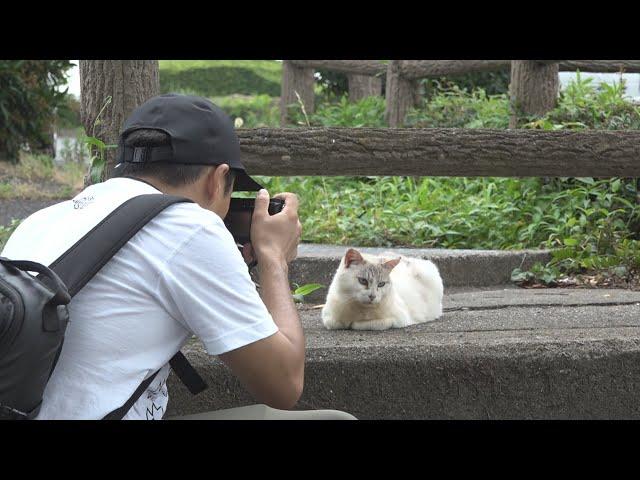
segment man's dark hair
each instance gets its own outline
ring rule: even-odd
[[[179,187],[196,182],[206,171],[210,165],[191,165],[185,164],[156,162],[142,163],[133,163],[125,162],[113,171],[112,177],[119,177],[127,176],[136,177],[145,177],[159,180],[165,184],[175,187]],[[124,140],[125,145],[129,147],[152,147],[167,146],[171,144],[169,135],[159,130],[149,129],[139,129],[128,134]],[[226,177],[225,194],[231,193],[235,178],[235,171],[230,169]]]

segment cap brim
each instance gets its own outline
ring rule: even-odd
[[[254,180],[245,172],[241,170],[237,170],[234,187],[233,191],[258,191],[265,188]]]

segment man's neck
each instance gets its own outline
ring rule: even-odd
[[[152,179],[145,177],[124,176],[120,178],[127,178],[145,183],[149,185],[164,194],[179,196],[188,198],[203,208],[214,211],[205,204],[195,193],[198,191],[194,188],[174,187],[166,184],[156,179]]]
[[[157,186],[149,180],[127,175],[123,175],[123,176],[119,178],[126,178],[142,182],[150,186],[163,193],[168,193],[163,190]]]

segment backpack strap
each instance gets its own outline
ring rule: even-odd
[[[161,371],[159,370],[152,375],[141,383],[134,393],[130,397],[122,406],[112,411],[108,414],[101,419],[103,420],[121,420],[128,412],[131,408],[147,389],[158,374]]]
[[[160,194],[145,194],[129,199],[117,208],[49,266],[65,284],[71,297],[78,293],[109,260],[143,227],[158,214],[171,205],[182,202],[192,202],[192,200],[182,197]],[[180,351],[169,362],[177,375],[194,395],[207,388],[206,383]],[[159,370],[141,384],[123,406],[111,412],[103,418],[113,420],[123,418],[148,387],[159,371]]]
[[[130,199],[126,201],[112,212],[49,266],[62,280],[65,284],[71,297],[75,296],[102,267],[143,227],[158,214],[166,208],[176,203],[193,201],[186,198],[161,194],[145,194]]]

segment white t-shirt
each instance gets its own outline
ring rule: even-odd
[[[278,329],[258,294],[235,242],[219,216],[192,203],[180,203],[168,207],[136,234],[95,276],[72,300],[69,306],[70,317],[60,358],[46,388],[38,419],[99,419],[123,405],[143,380],[163,368],[124,419],[161,419],[166,409],[168,398],[166,380],[170,370],[168,362],[193,334],[199,337],[210,355],[219,355],[275,334]],[[115,178],[89,187],[72,199],[38,211],[23,221],[10,238],[1,255],[18,260],[30,260],[49,265],[123,202],[140,194],[160,192],[144,182],[126,178]]]

